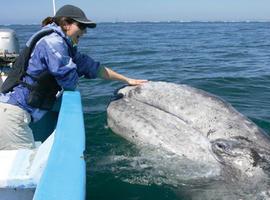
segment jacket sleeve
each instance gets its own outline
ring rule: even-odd
[[[75,64],[69,54],[69,50],[67,45],[63,39],[58,37],[49,37],[42,41],[40,41],[44,43],[40,45],[41,49],[43,45],[44,51],[43,49],[44,54],[43,57],[48,69],[56,79],[59,85],[65,89],[75,90],[74,89],[76,88],[78,81],[77,65]]]
[[[95,61],[90,57],[87,55],[77,52],[76,53],[73,60],[76,63],[77,67],[77,71],[79,76],[83,76],[86,78],[93,79],[97,77],[100,65],[100,63]]]

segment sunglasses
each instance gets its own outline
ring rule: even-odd
[[[76,24],[79,28],[79,29],[83,31],[86,30],[87,26],[84,24],[80,23],[76,23]]]

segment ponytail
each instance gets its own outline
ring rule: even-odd
[[[54,22],[54,18],[52,17],[46,17],[42,22],[42,27],[43,27]]]

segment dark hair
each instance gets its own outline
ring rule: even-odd
[[[46,18],[42,20],[42,27],[43,27],[49,24],[53,23],[53,17],[46,17]]]
[[[75,22],[76,22],[76,21],[68,17],[46,17],[42,22],[42,27],[43,27],[49,24],[54,23],[61,27],[64,32],[66,32],[65,28],[63,27],[66,25],[71,24]]]

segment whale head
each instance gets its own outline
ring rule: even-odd
[[[245,196],[246,194],[251,195],[259,193],[269,193],[270,183],[269,179],[270,159],[270,141],[257,126],[257,125],[234,109],[231,105],[217,97],[204,91],[185,85],[180,85],[162,82],[151,82],[137,87],[127,87],[123,88],[117,92],[121,97],[110,103],[107,109],[108,125],[115,133],[135,144],[140,148],[151,146],[159,151],[151,151],[157,153],[163,150],[172,154],[179,159],[179,177],[186,180],[190,178],[192,183],[206,183],[211,187],[229,193],[233,196],[238,193],[249,199],[250,196]],[[215,181],[221,181],[220,184],[214,184]],[[237,191],[231,193],[235,188]],[[213,184],[208,183],[214,180]],[[158,165],[156,163],[153,168]],[[204,179],[208,181],[200,181]]]

